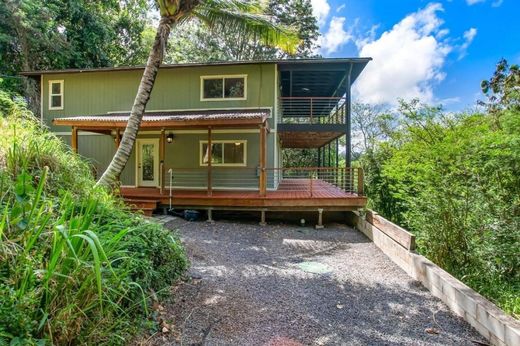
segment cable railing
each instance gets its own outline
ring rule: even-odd
[[[263,197],[284,198],[343,198],[363,195],[363,173],[361,168],[311,167],[285,168],[267,168],[263,171],[258,167],[217,167],[210,170],[206,167],[194,168],[170,168],[166,169],[168,176],[163,178],[165,182],[170,182],[166,188],[171,191],[180,190],[187,190],[206,191],[209,196],[218,191],[246,191]],[[266,194],[262,194],[260,188],[260,180],[261,174],[265,174],[266,182]]]
[[[321,167],[306,167],[304,168],[287,168],[267,169],[279,172],[280,180],[277,189],[280,192],[298,192],[304,195],[312,197],[346,197],[354,194],[359,196],[363,195],[363,173],[361,168]]]
[[[242,167],[225,167],[213,166],[208,175],[208,168],[204,167],[196,168],[172,168],[172,187],[175,189],[207,189],[209,185],[214,189],[257,189],[259,185],[259,180],[260,174],[258,168]]]
[[[288,124],[345,124],[346,120],[345,97],[280,97],[279,102],[281,123]]]

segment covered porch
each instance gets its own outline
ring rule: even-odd
[[[136,174],[134,184],[122,183],[120,191],[125,200],[148,213],[159,205],[167,205],[175,208],[224,209],[238,208],[260,210],[315,210],[319,208],[334,210],[354,210],[362,207],[367,203],[363,193],[363,175],[361,170],[348,167],[304,167],[294,168],[280,167],[272,156],[276,149],[268,146],[267,138],[270,134],[269,119],[270,109],[234,110],[145,113],[139,135],[145,138],[142,143],[152,145],[157,140],[156,144],[150,152],[157,151],[157,159],[153,156],[149,159],[139,154],[143,147],[136,144],[135,168]],[[118,147],[129,116],[128,114],[109,114],[102,115],[60,118],[54,120],[55,125],[72,126],[71,147],[78,152],[78,133],[82,131],[93,132],[113,137],[114,143],[113,151]],[[249,155],[247,164],[228,166],[214,164],[213,153],[224,131],[231,133],[247,133],[249,144],[243,148]],[[200,147],[200,161],[183,164],[167,150],[175,147],[184,152],[199,152],[193,146]],[[189,145],[178,142],[175,133],[191,132],[196,132],[198,137]],[[143,180],[142,176],[150,176],[149,182]],[[276,141],[276,136],[271,136],[272,141]]]

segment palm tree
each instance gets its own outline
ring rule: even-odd
[[[225,0],[156,0],[161,16],[152,48],[149,55],[121,142],[110,164],[98,182],[98,186],[110,187],[114,185],[118,177],[122,172],[129,158],[135,142],[146,106],[151,94],[159,67],[162,61],[170,32],[172,27],[179,24],[193,19],[197,19],[215,30],[232,28],[240,36],[260,40],[267,45],[276,46],[288,52],[294,52],[299,42],[297,35],[291,28],[280,26],[272,22],[270,17],[264,15],[264,7],[259,1]]]

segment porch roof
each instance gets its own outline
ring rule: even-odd
[[[141,128],[155,129],[160,128],[171,128],[204,127],[212,126],[219,127],[244,127],[261,125],[269,118],[271,113],[270,109],[262,108],[260,109],[209,110],[185,111],[173,111],[147,112],[143,117],[141,124]],[[82,129],[108,130],[126,127],[129,117],[129,112],[122,113],[112,113],[100,115],[90,115],[56,118],[52,121],[54,125],[65,126],[70,126]]]

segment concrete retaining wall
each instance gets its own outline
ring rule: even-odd
[[[356,227],[369,238],[393,261],[413,278],[421,282],[435,296],[441,299],[450,309],[463,318],[494,345],[502,345],[515,346],[520,345],[520,322],[506,314],[495,305],[426,258],[403,246],[403,242],[396,241],[389,235],[394,235],[397,226],[386,220],[377,224],[382,230],[366,220],[374,220],[374,216],[382,220],[382,217],[370,211],[365,218],[355,212],[353,222]],[[406,233],[401,234],[400,238],[410,237],[410,233],[404,230]],[[390,226],[391,230],[385,229]]]

